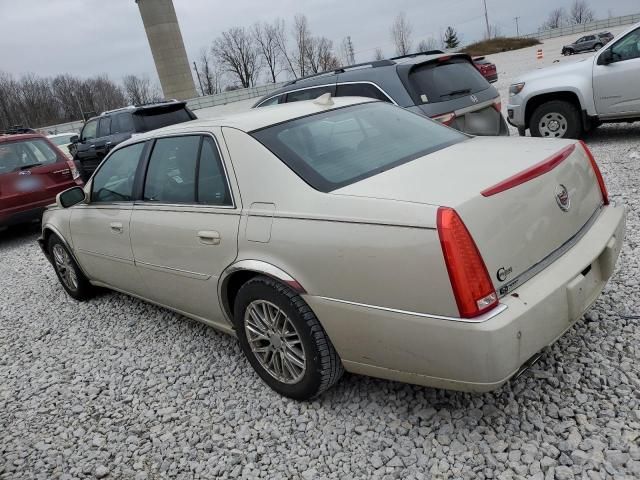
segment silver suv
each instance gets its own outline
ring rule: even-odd
[[[350,66],[294,80],[282,88],[260,99],[253,108],[312,99],[326,93],[336,96],[357,96],[373,98],[392,103],[433,119],[453,128],[474,135],[508,135],[508,129],[501,112],[501,100],[498,92],[476,69],[471,58],[465,54],[446,54],[440,51],[430,51]]]
[[[584,132],[596,127],[603,123],[640,121],[640,22],[619,35],[593,56],[579,61],[533,71],[519,78],[510,88],[510,96],[507,108],[509,123],[518,128],[520,135],[525,135],[528,128],[532,136],[558,138],[562,137],[577,138]]]

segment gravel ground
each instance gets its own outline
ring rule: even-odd
[[[299,403],[280,397],[267,388],[252,371],[234,339],[178,315],[116,293],[106,293],[88,303],[78,304],[66,296],[35,242],[35,229],[16,229],[0,234],[0,433],[0,479],[63,478],[151,479],[156,478],[375,478],[404,479],[485,478],[584,479],[640,477],[640,375],[638,370],[640,331],[640,203],[637,196],[640,173],[640,125],[605,125],[587,138],[600,164],[613,200],[629,206],[627,237],[615,275],[591,311],[549,350],[532,370],[495,392],[482,395],[462,394],[349,375],[315,402]]]

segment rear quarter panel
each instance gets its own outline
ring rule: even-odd
[[[458,313],[451,289],[435,225],[437,207],[416,203],[322,193],[311,188],[267,149],[247,134],[234,129],[226,128],[222,130],[228,147],[242,197],[243,211],[238,240],[238,260],[248,259],[261,260],[279,267],[297,280],[310,295],[319,296],[395,309],[454,316]],[[256,227],[268,230],[262,235],[255,235]],[[271,204],[273,209],[265,209],[264,204]]]

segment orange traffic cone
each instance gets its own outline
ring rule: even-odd
[[[543,51],[542,49],[538,49],[537,52],[536,58],[539,60],[543,59]]]

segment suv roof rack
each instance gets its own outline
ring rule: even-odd
[[[390,60],[385,59],[374,61],[361,63],[338,68],[333,70],[327,71],[305,76],[300,78],[294,79],[285,85],[291,85],[303,80],[327,75],[334,75],[347,72],[346,71],[365,68],[374,68],[386,66],[391,66],[396,64]]]
[[[14,125],[4,130],[0,131],[0,134],[5,135],[28,134],[38,133],[35,130],[27,127],[23,127],[22,125]]]
[[[117,113],[118,112],[135,110],[139,108],[143,108],[157,106],[165,104],[181,103],[182,102],[176,99],[171,99],[167,100],[163,99],[164,100],[154,101],[131,105],[115,109],[102,112],[100,116],[107,114]]]

